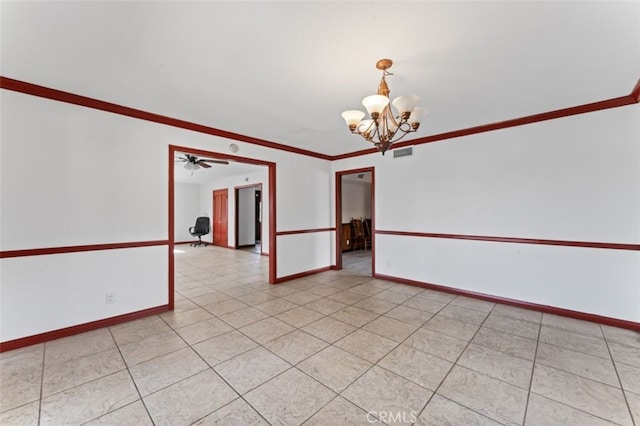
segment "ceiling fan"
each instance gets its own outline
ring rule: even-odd
[[[228,161],[221,160],[205,159],[200,159],[194,155],[185,154],[176,158],[176,162],[185,162],[184,168],[191,171],[197,170],[200,168],[209,168],[212,166],[207,163],[224,164],[229,164]]]

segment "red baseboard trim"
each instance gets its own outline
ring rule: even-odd
[[[85,245],[57,247],[42,248],[4,251],[0,252],[0,258],[5,258],[22,257],[44,255],[61,254],[94,251],[133,248],[155,246],[161,246],[169,244],[168,240],[158,240],[156,241],[149,241],[133,242]]]
[[[546,245],[575,247],[626,250],[631,250],[635,251],[640,250],[640,244],[616,243],[596,242],[558,240],[536,239],[472,235],[448,234],[399,231],[379,230],[374,230],[375,234],[385,235],[408,236],[433,238],[450,239],[470,240],[494,242]]]
[[[156,307],[95,321],[64,328],[26,337],[4,342],[0,342],[0,353],[24,347],[78,334],[102,328],[107,327],[161,313],[168,311],[169,305],[162,305]]]
[[[374,278],[381,279],[398,283],[455,294],[507,305],[572,318],[636,331],[640,331],[640,323],[571,310],[548,305],[544,305],[476,292],[424,282],[380,274],[374,274]]]
[[[320,273],[325,272],[333,268],[332,266],[324,267],[299,273],[277,278],[275,284],[279,284],[283,282],[289,281]]]

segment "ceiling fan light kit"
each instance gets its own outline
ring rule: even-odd
[[[350,110],[342,112],[342,116],[352,134],[358,134],[368,141],[374,144],[383,155],[392,145],[410,133],[416,132],[420,125],[421,119],[427,114],[427,110],[417,105],[420,99],[417,95],[400,96],[394,99],[391,103],[395,109],[396,113],[391,109],[389,96],[390,92],[385,76],[394,75],[388,71],[393,62],[389,59],[381,59],[376,64],[376,68],[382,71],[382,77],[376,95],[367,96],[361,101],[369,114],[370,119],[364,119],[366,114],[359,110]]]
[[[229,162],[225,160],[201,159],[195,156],[187,154],[185,154],[182,156],[177,158],[175,162],[185,162],[184,168],[192,172],[201,168],[211,168],[211,165],[207,163],[222,164],[229,164]]]

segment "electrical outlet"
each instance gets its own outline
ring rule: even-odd
[[[106,304],[115,304],[116,302],[116,300],[115,293],[106,293],[106,298],[105,296]]]

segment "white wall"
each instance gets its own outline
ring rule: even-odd
[[[371,218],[371,182],[356,182],[343,179],[342,184],[342,223],[349,223],[352,218]]]
[[[227,153],[230,140],[10,91],[1,90],[0,176],[0,251],[91,245],[168,241],[168,167],[174,163],[169,157],[169,145],[174,144],[193,149]],[[12,340],[158,306],[168,303],[168,246],[149,247],[0,259],[0,341]],[[330,207],[330,163],[325,161],[235,141],[239,147],[238,156],[277,163],[278,230],[289,229],[287,225],[306,228],[330,228],[333,212]],[[285,244],[293,236],[285,235],[277,238],[284,244],[278,251],[278,277],[305,271],[306,264],[296,264],[293,255],[299,256],[300,247]],[[310,233],[297,238],[311,251],[312,264],[325,267],[331,264],[333,249]],[[262,177],[249,176],[228,186],[262,182],[264,198],[263,223],[269,224],[267,167]],[[211,214],[211,191],[207,193],[205,202],[200,192],[200,211]],[[268,226],[264,226],[263,249],[269,253]],[[106,293],[115,293],[117,303],[106,305]]]
[[[202,215],[200,209],[200,187],[198,184],[180,183],[175,183],[174,192],[174,242],[180,242],[193,241],[198,240],[189,233],[189,228],[195,226],[196,218]]]
[[[375,165],[375,209],[376,229],[380,230],[614,243],[639,244],[640,237],[640,107],[634,105],[415,146],[414,156],[395,159],[391,156],[373,155],[334,162],[334,170],[344,170]],[[382,274],[632,321],[640,322],[640,253],[634,251],[487,242],[387,235],[376,235],[376,272]]]

